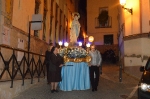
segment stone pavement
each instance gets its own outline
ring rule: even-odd
[[[82,91],[60,91],[60,89],[58,93],[51,93],[50,87],[47,83],[45,78],[44,80],[46,81],[42,82],[41,82],[33,86],[29,89],[28,89],[12,99],[137,99],[137,88],[138,80],[130,76],[125,73],[122,74],[122,82],[119,82],[119,66],[107,64],[104,64],[103,67],[103,72],[101,76],[100,75],[100,80],[97,92],[92,92],[91,89]]]

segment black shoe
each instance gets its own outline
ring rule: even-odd
[[[56,92],[60,92],[58,90],[54,90]]]
[[[92,93],[93,92],[96,90],[92,89]]]
[[[51,93],[54,93],[55,90],[51,90]]]

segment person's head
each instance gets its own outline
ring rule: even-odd
[[[54,45],[49,45],[48,47],[48,51],[52,51],[51,50],[53,46]]]
[[[72,14],[72,16],[74,20],[78,20],[80,18],[80,14],[75,12],[75,13]]]
[[[77,14],[75,14],[74,17],[75,20],[78,20],[79,19]]]
[[[91,51],[95,51],[95,45],[91,45],[90,49],[91,47]]]
[[[55,54],[58,54],[58,48],[56,47],[52,47],[51,52]]]

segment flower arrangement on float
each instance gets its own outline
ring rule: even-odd
[[[65,56],[66,56],[70,58],[85,58],[88,54],[86,50],[82,48],[61,48],[59,52],[59,53],[62,57]]]
[[[64,61],[67,62],[90,62],[91,60],[90,55],[89,57],[88,51],[84,49],[80,46],[82,46],[82,44],[83,43],[79,42],[79,46],[72,46],[74,47],[70,46],[68,48],[68,44],[65,43],[64,45],[66,46],[64,48],[60,48],[59,52],[60,56],[64,57]],[[61,43],[58,44],[61,46]]]

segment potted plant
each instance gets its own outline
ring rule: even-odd
[[[105,26],[106,22],[107,23],[109,15],[108,17],[108,11],[106,10],[102,10],[98,17],[99,23],[101,26]]]

